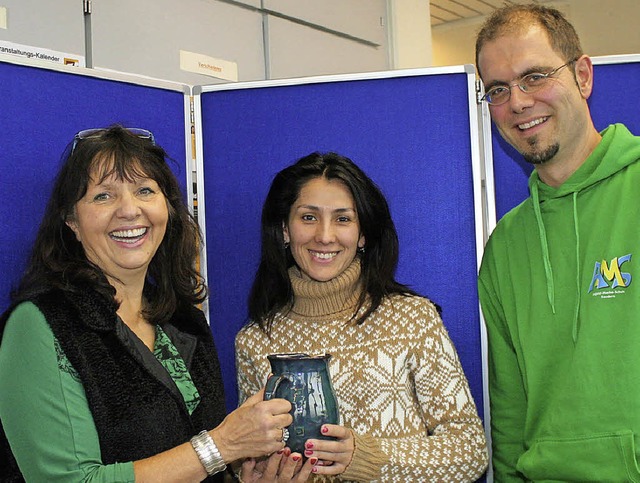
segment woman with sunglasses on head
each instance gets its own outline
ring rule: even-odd
[[[220,370],[212,336],[203,313],[196,306],[207,296],[207,288],[194,268],[200,233],[184,202],[177,181],[166,163],[166,152],[156,144],[150,131],[115,127],[78,132],[58,175],[24,275],[12,298],[12,305],[0,319],[0,481],[100,481],[105,482],[222,481],[226,465],[236,460],[273,454],[263,475],[252,474],[250,481],[305,481],[311,470],[310,462],[302,466],[301,455],[284,453],[283,428],[291,423],[290,404],[282,399],[263,401],[260,391],[226,416]]]
[[[236,336],[236,363],[241,401],[259,389],[270,373],[268,353],[304,352],[313,355],[331,353],[330,369],[342,424],[324,424],[320,431],[330,439],[306,439],[304,455],[314,462],[313,481],[402,482],[431,481],[453,482],[474,481],[481,476],[488,464],[484,431],[458,357],[434,303],[394,279],[399,250],[397,234],[385,196],[370,178],[348,158],[334,153],[312,153],[276,174],[262,210],[262,254],[249,299],[249,322]],[[313,405],[311,395],[305,404]]]

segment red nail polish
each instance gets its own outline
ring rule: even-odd
[[[315,466],[317,464],[318,460],[318,458],[316,457],[312,457],[311,459],[310,457],[310,462],[312,466]]]
[[[305,447],[308,449],[312,449],[314,446],[312,442],[307,442],[306,444],[305,442]]]
[[[317,473],[317,468],[315,465],[311,470],[312,473]]]
[[[323,433],[327,433],[329,431],[327,427],[325,426],[324,425],[321,429],[322,434]]]
[[[298,461],[302,458],[298,455],[293,455],[295,456],[292,456],[293,461],[297,462]]]
[[[307,456],[311,456],[313,455],[313,451],[311,450],[305,450],[305,455]]]

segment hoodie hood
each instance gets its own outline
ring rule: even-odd
[[[640,148],[634,135],[622,124],[613,124],[601,132],[602,140],[581,166],[559,188],[554,188],[543,183],[539,178],[537,171],[533,171],[529,179],[529,188],[531,192],[538,190],[540,202],[553,198],[558,198],[581,191],[611,176],[640,158]]]
[[[574,342],[577,341],[579,328],[580,284],[580,246],[578,214],[579,206],[578,201],[579,193],[588,188],[617,173],[640,158],[640,146],[635,138],[623,124],[615,124],[610,126],[601,133],[602,140],[581,166],[559,188],[554,188],[541,181],[535,169],[529,179],[529,187],[542,250],[543,262],[547,286],[547,298],[555,315],[555,290],[553,276],[553,269],[550,258],[546,232],[540,204],[548,200],[571,196],[572,200],[575,241],[576,271],[576,283],[577,297],[574,312],[572,332]]]

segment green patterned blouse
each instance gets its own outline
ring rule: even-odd
[[[156,326],[156,339],[154,347],[154,355],[160,361],[172,378],[182,395],[190,415],[195,410],[200,401],[200,396],[197,389],[194,384],[184,361],[166,333],[162,330],[160,326]]]

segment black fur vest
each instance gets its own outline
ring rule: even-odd
[[[201,399],[193,414],[189,416],[184,400],[169,375],[149,350],[140,350],[141,341],[135,342],[117,316],[114,304],[93,291],[83,290],[73,293],[54,290],[37,295],[31,300],[43,313],[60,345],[82,382],[99,437],[103,464],[132,461],[145,458],[182,444],[203,429],[211,430],[225,418],[223,386],[218,359],[209,327],[202,312],[193,306],[181,307],[163,327],[184,359]],[[7,442],[4,430],[0,428],[0,481],[23,481]],[[10,308],[0,319],[0,338],[10,312]],[[206,481],[222,481],[222,474],[212,477]]]

